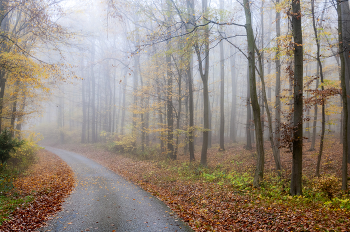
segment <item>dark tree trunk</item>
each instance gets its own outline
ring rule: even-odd
[[[290,190],[291,195],[302,195],[302,163],[303,141],[303,42],[302,37],[301,14],[300,1],[292,1],[292,10],[293,14],[292,19],[294,46],[294,107],[293,140],[293,147],[292,170]]]
[[[347,164],[350,160],[348,156],[349,154],[348,144],[349,136],[349,106],[348,102],[349,98],[349,76],[350,74],[348,65],[350,60],[348,55],[350,51],[350,33],[349,35],[350,24],[349,19],[350,15],[349,4],[348,0],[343,1],[337,0],[338,25],[339,45],[339,52],[343,52],[340,57],[341,63],[341,85],[342,89],[343,111],[344,116],[343,129],[343,148],[342,171],[342,190],[348,190],[348,170]]]
[[[191,53],[189,60],[190,58],[189,66],[188,64],[187,71],[188,80],[189,92],[189,115],[190,113],[189,120],[189,148],[190,158],[190,162],[194,162],[195,161],[194,150],[194,114],[193,95],[193,90],[192,71],[192,55]]]
[[[235,59],[233,46],[230,46],[230,60],[231,72],[232,92],[232,102],[231,109],[230,128],[230,136],[231,142],[236,142],[237,129],[236,124],[236,86],[235,67]]]
[[[225,69],[224,50],[224,46],[223,42],[224,40],[223,39],[220,43],[220,146],[219,151],[223,151],[225,150],[224,145],[224,140],[225,122],[224,103],[224,89],[225,85],[224,81]],[[224,8],[224,1],[222,0],[220,0],[220,9],[223,10]],[[220,20],[223,21],[223,19]]]
[[[251,104],[250,87],[250,74],[249,65],[248,63],[247,76],[247,111],[246,128],[246,140],[247,140],[246,144],[246,148],[247,150],[251,150],[252,148],[252,139],[251,132],[252,134],[251,119]]]
[[[281,76],[281,72],[280,51],[280,43],[281,29],[280,31],[281,17],[280,13],[277,9],[276,14],[276,35],[277,39],[275,59],[276,72],[276,76],[275,97],[276,97],[275,104],[275,121],[276,119],[275,126],[275,146],[279,149],[277,150],[278,154],[279,157],[280,153],[280,149],[279,151],[280,144],[280,140],[281,136],[280,132],[281,126],[281,100],[280,102],[281,95],[280,97],[281,91],[281,79],[280,81]],[[279,4],[280,0],[276,0],[276,4]]]
[[[167,70],[166,68],[167,76],[167,154],[168,158],[172,159],[176,159],[176,155],[174,154],[173,137],[174,124],[173,119],[173,105],[172,100],[173,90],[173,80],[171,62],[171,54],[169,53],[171,49],[171,39],[167,40],[167,47],[166,60],[166,64]],[[171,19],[171,3],[167,1],[168,9],[168,22],[170,25]],[[168,27],[168,34],[169,38],[171,38],[171,32],[170,27]]]
[[[313,129],[312,140],[311,144],[310,151],[314,151],[315,149],[316,140],[317,132],[317,124],[318,108],[318,104],[315,104],[314,108],[314,112]],[[319,80],[318,77],[316,81],[316,85],[315,89],[317,90],[319,85]],[[320,76],[319,75],[319,65],[317,65],[316,77]]]
[[[314,33],[316,41],[317,51],[316,59],[317,61],[320,72],[321,84],[321,88],[322,92],[324,91],[324,87],[323,83],[324,83],[323,69],[320,57],[321,56],[320,51],[320,42],[317,30],[315,18],[314,5],[314,0],[312,0],[311,3],[312,14],[313,24]],[[316,169],[316,176],[319,177],[320,175],[320,167],[323,150],[324,141],[325,127],[325,103],[326,99],[322,98],[322,128],[321,135],[320,148],[318,156],[317,164]],[[323,19],[323,14],[322,12],[321,23]],[[326,2],[325,5],[326,7]],[[325,8],[323,11],[324,12]]]
[[[248,0],[243,0],[246,19],[246,28],[248,44],[248,53],[250,85],[250,89],[253,112],[255,129],[256,146],[257,156],[257,164],[253,184],[256,187],[258,187],[263,179],[264,171],[264,157],[263,138],[262,127],[260,113],[260,108],[258,100],[257,92],[256,88],[255,67],[255,44],[251,16],[250,5]]]

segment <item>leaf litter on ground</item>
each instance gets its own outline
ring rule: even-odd
[[[50,152],[45,150],[40,150],[37,155],[38,159],[36,163],[32,165],[26,173],[18,178],[14,183],[16,194],[22,197],[27,196],[33,196],[34,200],[19,207],[10,215],[9,220],[5,221],[0,227],[0,231],[33,231],[42,226],[48,219],[52,218],[57,211],[61,210],[62,203],[72,190],[74,186],[74,174],[70,167],[62,160],[57,156]]]

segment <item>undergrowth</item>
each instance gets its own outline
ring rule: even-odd
[[[4,163],[0,165],[0,225],[6,220],[8,220],[8,216],[17,208],[20,206],[24,206],[29,203],[33,201],[34,197],[31,195],[23,195],[19,194],[14,186],[14,181],[21,175],[25,175],[26,170],[35,162],[35,154],[39,147],[35,144],[33,140],[29,139],[24,141],[18,149],[10,154],[10,158]]]

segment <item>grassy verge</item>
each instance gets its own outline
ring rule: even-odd
[[[56,212],[60,210],[63,200],[70,192],[73,188],[74,182],[72,170],[60,158],[45,150],[41,150],[36,153],[36,162],[24,172],[19,174],[13,173],[15,175],[8,182],[8,191],[0,196],[0,231],[11,231],[15,230],[24,231],[30,231],[39,227]]]
[[[340,190],[340,172],[342,151],[339,149],[340,145],[336,141],[329,139],[326,143],[324,156],[322,160],[322,178],[314,178],[314,170],[317,157],[317,153],[310,151],[305,146],[304,162],[303,197],[291,197],[289,193],[291,154],[286,152],[282,152],[282,160],[285,170],[280,178],[275,172],[272,154],[267,150],[265,166],[265,178],[260,188],[253,188],[252,179],[255,163],[254,152],[245,150],[242,144],[235,144],[223,152],[218,152],[218,148],[209,149],[208,155],[209,165],[205,168],[198,163],[200,154],[196,154],[196,162],[188,163],[188,156],[179,156],[177,161],[162,159],[153,159],[145,160],[143,156],[121,155],[104,150],[102,146],[66,146],[65,148],[75,151],[88,157],[118,173],[137,184],[162,200],[196,231],[255,231],[259,230],[278,231],[303,231],[307,230],[336,231],[347,231],[350,226],[350,201],[349,193],[345,193]]]
[[[24,175],[29,168],[35,163],[35,154],[38,148],[27,142],[18,149],[6,163],[0,165],[0,225],[5,221],[9,220],[9,217],[13,211],[20,207],[24,207],[34,200],[33,195],[20,195],[14,185],[17,179]]]

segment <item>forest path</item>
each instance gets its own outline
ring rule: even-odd
[[[59,156],[71,167],[74,172],[76,180],[76,186],[72,193],[63,204],[62,211],[57,214],[52,220],[48,221],[47,226],[41,228],[40,231],[124,231],[193,231],[186,224],[176,217],[176,216],[165,204],[147,192],[104,167],[91,160],[76,153],[50,147],[46,147],[47,150]]]

